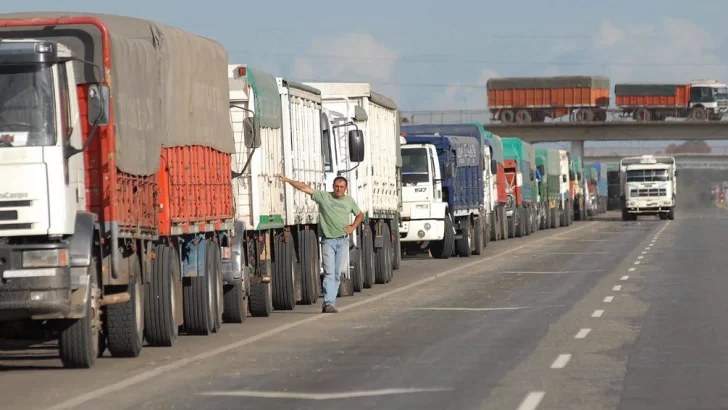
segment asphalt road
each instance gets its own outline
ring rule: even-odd
[[[727,304],[728,277],[723,268],[728,262],[722,235],[728,231],[728,212],[715,209],[678,212],[675,222],[649,218],[633,222],[602,220],[575,223],[572,227],[539,232],[527,238],[490,243],[483,256],[439,261],[422,258],[406,260],[393,282],[338,301],[339,315],[321,315],[318,307],[297,307],[293,312],[277,312],[270,318],[249,318],[244,325],[225,325],[221,333],[210,337],[183,337],[175,348],[145,348],[140,359],[101,359],[92,370],[63,371],[54,351],[42,348],[0,353],[0,395],[3,409],[128,409],[380,409],[715,409],[728,407],[728,391],[723,387],[728,377],[728,321],[724,320]]]

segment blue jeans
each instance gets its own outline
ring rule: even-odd
[[[322,262],[322,266],[324,273],[323,284],[322,282],[324,299],[323,305],[331,305],[335,307],[336,298],[339,290],[340,282],[340,277],[345,274],[348,267],[349,237],[341,237],[343,238],[329,239],[324,238],[321,240]]]

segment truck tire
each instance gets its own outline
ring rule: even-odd
[[[443,239],[439,241],[434,241],[429,244],[430,252],[433,258],[438,259],[447,259],[453,254],[454,244],[453,225],[450,215],[445,216],[444,232]]]
[[[525,236],[524,234],[525,216],[525,212],[523,208],[515,208],[514,213],[514,237],[519,238]]]
[[[221,249],[217,243],[210,241],[210,245],[212,251],[209,256],[208,262],[210,266],[209,271],[213,272],[213,278],[215,286],[215,290],[214,294],[215,300],[214,309],[214,323],[213,332],[217,332],[221,329],[223,321],[222,317],[224,310],[224,301],[223,290]]]
[[[382,222],[382,247],[375,250],[376,260],[376,284],[387,284],[391,279],[391,238],[388,224]]]
[[[473,227],[471,221],[469,217],[465,217],[461,226],[461,239],[456,240],[456,245],[457,255],[461,257],[471,257],[473,234],[472,236]]]
[[[491,219],[489,236],[491,241],[496,241],[500,240],[500,231],[501,227],[499,217],[498,219],[497,207],[493,209],[490,215],[490,221]]]
[[[227,285],[224,290],[224,294],[223,298],[224,303],[223,318],[224,323],[242,323],[246,320],[248,313],[248,301],[245,294],[245,291],[243,282],[238,282],[233,285]]]
[[[172,346],[178,338],[179,328],[177,324],[177,288],[176,284],[179,279],[180,268],[176,253],[173,249],[165,245],[159,245],[156,249],[156,257],[152,263],[151,276],[145,292],[144,315],[145,326],[144,331],[147,342],[150,346]]]
[[[317,277],[320,273],[320,267],[318,251],[318,241],[316,233],[310,230],[299,231],[298,251],[299,269],[301,280],[301,304],[306,305],[313,305],[318,299]]]
[[[484,230],[483,225],[484,219],[479,217],[473,220],[474,224],[473,233],[474,234],[472,252],[473,255],[481,255],[484,247]]]
[[[501,239],[506,241],[509,237],[509,230],[508,219],[506,213],[505,205],[500,205],[499,207],[500,211],[501,227]]]
[[[555,207],[550,209],[550,215],[551,213],[550,220],[550,225],[551,229],[555,229],[559,227],[560,223],[559,219],[560,213],[558,212],[558,208]]]
[[[674,220],[675,218],[675,208],[673,205],[670,210],[667,216],[667,219],[670,220]]]
[[[372,288],[375,282],[375,274],[376,266],[371,226],[367,226],[362,232],[362,244],[364,273],[363,284],[364,288],[368,289]]]
[[[99,311],[98,302],[100,294],[97,261],[94,256],[88,269],[90,293],[86,303],[86,314],[84,318],[65,321],[64,327],[61,331],[58,342],[59,355],[64,368],[90,368],[94,365],[99,353],[101,323],[99,319]]]
[[[293,258],[295,255],[292,238],[285,239],[286,232],[280,232],[275,235],[273,270],[272,280],[271,283],[273,287],[273,308],[276,310],[293,310],[296,303],[295,280],[295,273],[293,267],[294,263]]]
[[[208,335],[212,333],[215,325],[216,299],[215,301],[216,284],[214,276],[210,271],[208,263],[205,263],[203,275],[195,277],[185,278],[186,283],[183,290],[184,296],[184,325],[187,333],[199,335]],[[204,253],[206,258],[211,249],[210,242],[206,240],[201,242],[198,246],[205,246]]]
[[[353,278],[354,292],[361,292],[364,288],[364,274],[365,276],[364,267],[362,247],[361,247],[363,243],[359,242],[358,252],[355,253],[355,260],[351,261],[353,266],[352,274]]]
[[[401,239],[398,231],[395,231],[393,238],[393,253],[392,270],[399,270],[401,265],[402,254],[401,245]]]
[[[708,117],[707,112],[704,107],[698,106],[691,108],[690,115],[690,119],[696,121],[705,121]]]
[[[519,216],[518,208],[514,208],[512,217],[507,217],[508,227],[508,238],[515,238],[516,236],[516,220]]]
[[[141,268],[138,254],[136,253],[126,260],[129,265],[131,282],[128,287],[131,298],[127,303],[107,305],[105,309],[105,323],[107,348],[113,357],[138,357],[142,349],[144,337],[145,318],[143,286],[141,276]]]

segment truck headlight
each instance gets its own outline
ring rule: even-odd
[[[22,268],[58,267],[65,267],[69,266],[69,253],[68,249],[52,249],[50,250],[35,250],[22,252]]]

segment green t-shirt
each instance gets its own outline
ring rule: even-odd
[[[349,225],[349,214],[359,215],[360,210],[353,198],[347,195],[340,199],[334,198],[333,193],[322,190],[315,190],[312,194],[312,199],[319,204],[320,224],[323,234],[325,238],[336,238],[345,236],[344,228]]]

